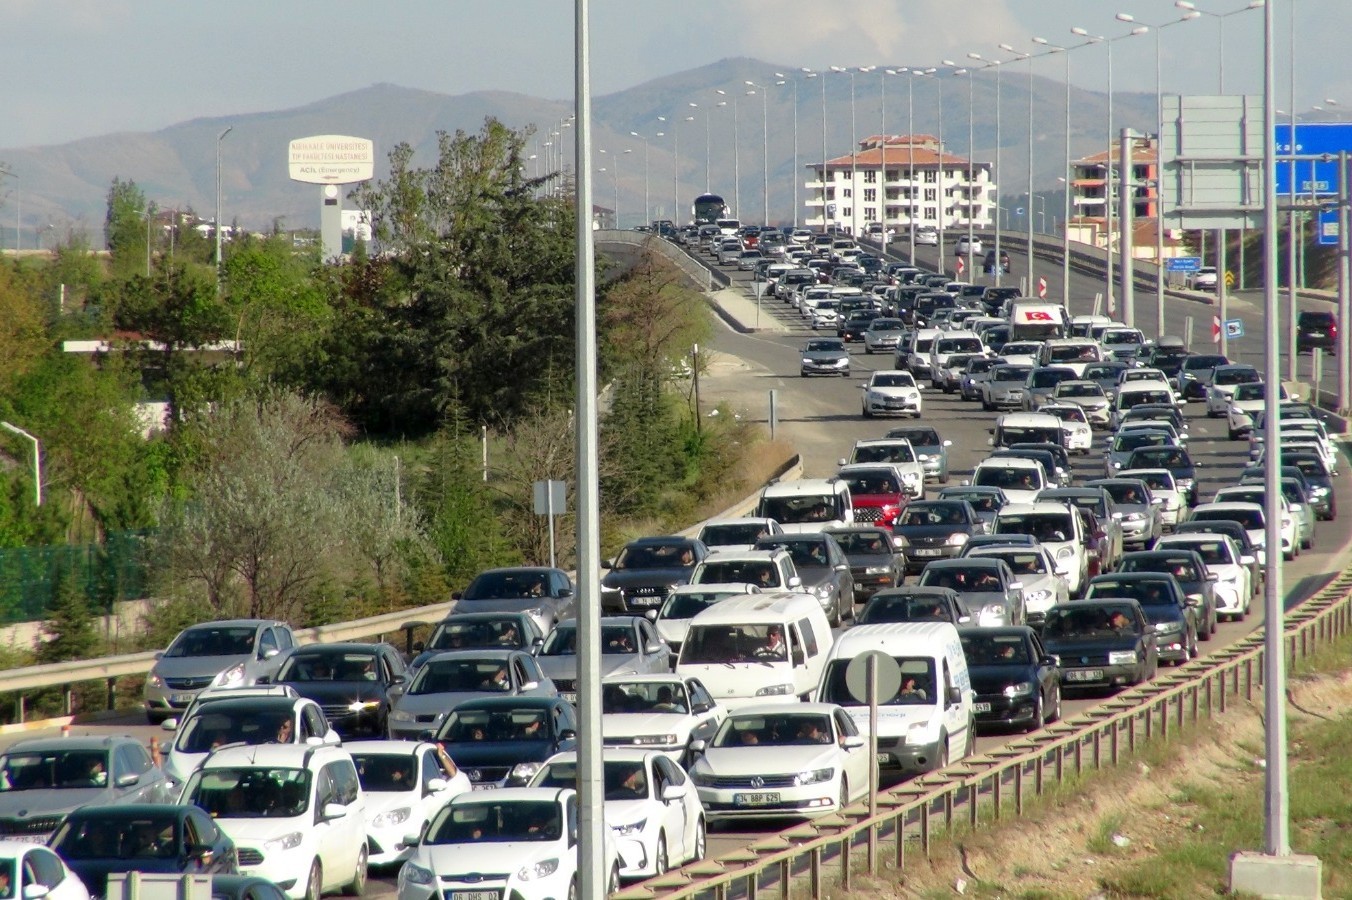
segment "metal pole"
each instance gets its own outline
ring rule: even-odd
[[[1134,226],[1133,191],[1133,156],[1132,152],[1133,134],[1131,129],[1125,128],[1121,130],[1119,144],[1119,176],[1120,234],[1119,238],[1121,294],[1124,322],[1128,326],[1134,327],[1134,293],[1132,260],[1134,237],[1132,230]]]
[[[1033,108],[1033,57],[1028,55],[1027,89],[1028,97],[1028,158],[1027,169],[1028,191],[1027,218],[1027,266],[1028,290],[1030,294],[1036,291],[1035,266],[1035,254],[1033,212],[1034,180],[1034,134],[1033,127],[1034,121]]]
[[[1071,102],[1070,79],[1070,50],[1066,48],[1064,60],[1064,95],[1065,117],[1064,156],[1063,171],[1065,175],[1065,188],[1063,201],[1062,250],[1062,302],[1069,310],[1070,300],[1070,237],[1069,226],[1072,211],[1071,198]]]
[[[942,73],[936,71],[935,75],[938,88],[938,128],[937,179],[938,213],[937,246],[938,266],[940,272],[946,272],[945,255],[945,199],[944,178],[945,172],[943,130],[943,86]]]
[[[1228,355],[1228,333],[1225,325],[1228,315],[1228,299],[1229,289],[1223,276],[1216,279],[1216,292],[1218,300],[1219,315],[1221,322],[1219,348],[1221,355]],[[1216,256],[1218,272],[1223,271],[1226,264],[1226,250],[1225,229],[1221,228],[1215,231]]]
[[[975,257],[972,249],[974,239],[973,188],[974,142],[974,73],[969,70],[967,76],[969,87],[968,126],[967,199],[968,275],[969,280],[975,282]]]
[[[855,79],[855,73],[850,71],[851,125],[851,235],[858,237],[859,232],[858,223],[858,213],[860,197],[855,195],[859,190],[857,172],[857,160],[859,149],[857,138]]]
[[[576,20],[575,152],[577,165],[575,214],[576,246],[576,410],[577,532],[578,648],[577,652],[579,729],[578,741],[579,831],[577,870],[580,897],[603,897],[609,890],[604,848],[605,835],[600,696],[600,554],[596,315],[594,278],[595,264],[591,219],[592,199],[591,94],[589,74],[589,0],[575,0]]]
[[[914,156],[915,143],[913,113],[913,92],[914,78],[919,75],[916,71],[912,70],[907,81],[908,93],[908,133],[907,137],[908,157],[908,214],[909,250],[908,263],[914,265],[915,259],[916,205],[918,201],[915,179]]]
[[[1288,215],[1288,378],[1293,382],[1297,380],[1298,370],[1297,335],[1298,303],[1297,255],[1299,247],[1303,251],[1304,234],[1300,215],[1294,207],[1297,193],[1297,164],[1294,159],[1296,143],[1295,28],[1295,2],[1289,2],[1289,36],[1291,57],[1288,78],[1289,84],[1290,138],[1291,152],[1293,157],[1290,168],[1289,197],[1292,207]],[[1277,329],[1278,319],[1269,320],[1273,330]],[[1218,278],[1224,278],[1224,271],[1218,269]]]
[[[735,191],[736,214],[739,218],[743,215],[740,203],[740,163],[738,111],[738,99],[734,93],[733,98],[734,128],[734,169]]]
[[[222,280],[222,220],[221,161],[221,145],[223,140],[232,130],[232,125],[219,133],[216,142],[216,183],[215,226],[215,264],[217,280],[217,291],[220,292]]]
[[[822,175],[822,228],[825,233],[827,229],[827,221],[828,203],[827,192],[829,161],[827,154],[827,114],[826,91],[826,73],[822,72],[817,75],[821,83],[822,131],[822,141],[821,145],[823,162]]]
[[[1265,779],[1265,853],[1272,856],[1290,855],[1285,698],[1285,658],[1279,498],[1281,494],[1280,469],[1279,361],[1280,343],[1279,329],[1272,327],[1265,330],[1266,355],[1265,364],[1265,436],[1266,558],[1264,663]],[[1277,235],[1275,119],[1274,26],[1274,1],[1264,5],[1264,70],[1263,135],[1264,169],[1263,190],[1265,271],[1270,274],[1265,280],[1264,294],[1267,322],[1276,324],[1279,314],[1277,280]]]
[[[1338,323],[1341,330],[1335,350],[1338,363],[1338,410],[1345,414],[1352,405],[1352,372],[1350,368],[1347,336],[1349,327],[1349,318],[1352,314],[1352,254],[1350,250],[1352,243],[1349,239],[1349,216],[1348,153],[1344,150],[1339,152],[1338,202],[1339,234],[1338,292]]]
[[[1154,217],[1156,278],[1155,282],[1156,304],[1156,327],[1159,334],[1165,334],[1165,294],[1164,287],[1165,277],[1163,249],[1163,163],[1162,141],[1164,128],[1162,98],[1161,55],[1161,28],[1156,28],[1155,33],[1155,79],[1157,110],[1157,126],[1155,138],[1155,178]]]
[[[1111,184],[1113,157],[1112,151],[1113,133],[1113,41],[1110,37],[1105,42],[1107,46],[1107,95],[1106,99],[1107,113],[1108,148],[1105,162],[1104,195],[1105,217],[1105,259],[1106,265],[1105,294],[1109,316],[1114,315],[1117,311],[1114,293],[1114,287],[1112,253],[1112,238],[1114,221]]]
[[[555,516],[553,500],[552,480],[546,480],[546,505],[548,528],[550,568],[556,568]]]
[[[762,224],[770,224],[769,211],[768,166],[768,87],[761,87],[762,105],[763,161],[763,219]]]
[[[893,70],[882,69],[880,73],[880,131],[881,143],[880,147],[879,204],[880,215],[879,220],[882,224],[882,230],[880,234],[881,255],[885,260],[888,231],[887,214],[887,178],[886,151],[888,143],[886,127],[886,78]]]
[[[994,220],[994,255],[995,263],[994,282],[997,286],[1002,284],[1004,268],[1001,262],[1001,236],[1000,205],[1002,201],[1001,185],[1003,180],[1003,172],[1001,164],[1001,124],[1002,62],[997,60],[992,63],[996,69],[996,100],[994,173],[996,205]]]

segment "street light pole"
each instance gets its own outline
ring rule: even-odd
[[[221,289],[223,268],[222,263],[222,221],[221,160],[221,145],[223,140],[232,130],[234,126],[229,126],[219,133],[216,142],[216,175],[215,220],[215,260],[218,294]]]
[[[859,198],[854,195],[858,191],[857,178],[857,158],[858,150],[856,116],[855,73],[845,67],[831,66],[830,71],[849,75],[850,79],[851,140],[850,149],[851,162],[850,197],[851,202],[850,211],[850,231],[852,235],[858,235],[858,204]]]
[[[746,93],[754,96],[759,90],[762,101],[762,129],[763,151],[763,215],[762,224],[766,225],[770,223],[769,211],[768,172],[768,99],[769,87],[750,81],[745,82],[754,89]]]
[[[28,432],[6,421],[0,423],[0,427],[32,442],[33,458],[34,492],[35,506],[41,507],[42,501],[41,445],[39,439]]]
[[[825,72],[817,72],[804,68],[804,72],[808,78],[818,78],[821,85],[821,95],[822,123],[821,158],[823,162],[821,177],[822,189],[822,223],[823,231],[827,230],[827,212],[828,208],[827,195],[827,184],[829,164],[829,159],[827,155],[827,113]]]
[[[788,74],[776,72],[776,77],[781,80],[775,81],[776,85],[792,84],[794,93],[793,110],[793,169],[791,178],[793,191],[793,207],[791,219],[793,225],[796,230],[799,223],[799,184],[797,180],[800,176],[799,159],[798,109],[799,105],[799,82],[795,77],[790,81]]]
[[[724,96],[731,96],[734,131],[734,171],[735,215],[740,219],[742,215],[740,200],[740,166],[738,98],[736,94],[728,95],[724,90],[718,89],[717,93]],[[723,101],[718,105],[723,106],[727,105],[727,101]]]
[[[634,131],[630,131],[631,136],[637,137],[643,141],[644,151],[644,197],[645,201],[644,212],[644,224],[651,224],[649,196],[649,169],[648,138]]]

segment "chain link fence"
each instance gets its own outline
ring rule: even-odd
[[[88,599],[91,610],[100,614],[111,610],[115,602],[146,597],[149,582],[145,548],[149,531],[110,532],[102,544],[92,544],[0,549],[0,625],[49,619],[58,580],[68,572],[77,587]]]

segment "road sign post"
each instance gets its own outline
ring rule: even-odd
[[[555,517],[566,513],[566,483],[560,480],[549,480],[533,482],[533,491],[534,511],[536,515],[548,516],[549,558],[551,568],[556,567]]]
[[[878,705],[895,697],[901,686],[901,672],[897,660],[877,649],[858,654],[846,667],[845,677],[847,690],[855,700],[869,704],[869,809],[870,821],[877,818],[878,771],[877,758]],[[877,831],[875,826],[869,833],[868,858],[870,871],[876,873]]]

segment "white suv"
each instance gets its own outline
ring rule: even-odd
[[[322,893],[341,889],[346,893],[359,896],[365,889],[368,855],[365,821],[365,800],[351,754],[341,747],[267,744],[247,747],[231,746],[212,752],[185,785],[178,802],[194,804],[205,810],[237,845],[240,874],[257,875],[273,882],[294,900],[318,898]]]

